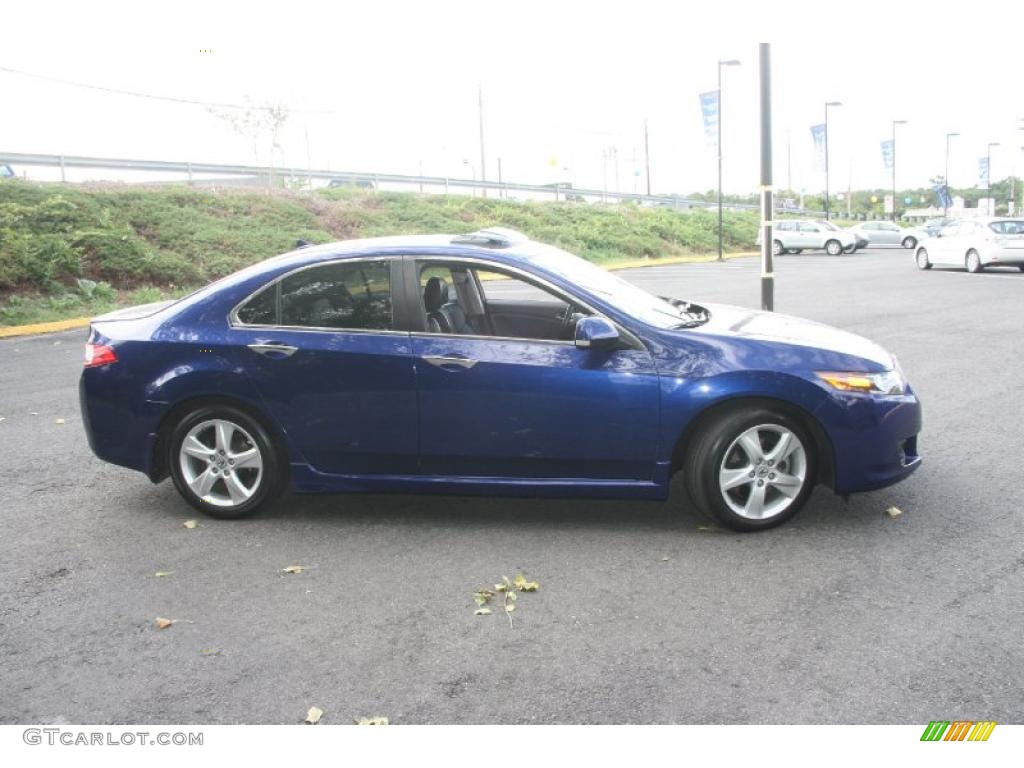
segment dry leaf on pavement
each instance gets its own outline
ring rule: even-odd
[[[489,615],[493,612],[490,608],[482,607],[477,609],[473,614],[479,616],[484,615]]]
[[[282,569],[282,572],[288,574],[298,574],[304,571],[306,567],[299,565],[292,565]]]
[[[157,617],[155,620],[155,624],[158,629],[162,630],[167,628],[173,625],[174,621],[161,617]]]
[[[902,510],[895,506],[890,506],[886,511],[887,515],[891,518],[895,518],[903,514]]]
[[[56,418],[55,420],[55,424],[61,425],[65,424],[65,419],[63,418]]]
[[[304,723],[313,725],[317,724],[320,720],[324,713],[323,710],[315,706],[309,708]]]
[[[354,719],[357,725],[389,725],[388,717],[378,716],[374,716],[372,717],[363,717]]]
[[[198,524],[197,520],[191,519],[192,520],[187,520],[182,524],[188,529],[192,529],[196,528]]]
[[[173,574],[175,572],[173,571],[159,571],[154,574],[155,577],[165,577]]]

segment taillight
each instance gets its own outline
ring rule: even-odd
[[[106,365],[117,362],[118,358],[114,350],[108,345],[88,343],[85,346],[85,352],[84,367],[88,368]]]

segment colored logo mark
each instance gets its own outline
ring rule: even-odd
[[[925,729],[920,741],[987,741],[992,732],[997,724],[995,721],[931,721]]]

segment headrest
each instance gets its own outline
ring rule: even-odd
[[[424,292],[424,300],[425,308],[428,313],[435,312],[441,308],[447,301],[448,295],[447,286],[440,277],[431,277],[427,283]]]

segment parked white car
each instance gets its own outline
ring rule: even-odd
[[[942,228],[937,235],[923,240],[917,248],[915,259],[919,269],[926,270],[934,266],[960,266],[973,273],[981,272],[986,266],[1015,266],[1024,272],[1024,219],[998,218],[984,218],[968,220],[959,220]]]
[[[799,253],[804,250],[824,250],[830,255],[841,255],[845,250],[851,252],[856,249],[857,240],[856,235],[849,231],[841,229],[827,222],[819,222],[811,220],[795,220],[787,219],[775,222],[773,229],[773,254],[778,255],[785,253]],[[757,241],[760,243],[760,232]]]
[[[894,245],[912,249],[920,242],[929,236],[926,230],[918,228],[912,228],[902,227],[892,222],[884,221],[865,221],[852,226],[850,230],[863,236],[872,246],[881,245]]]

